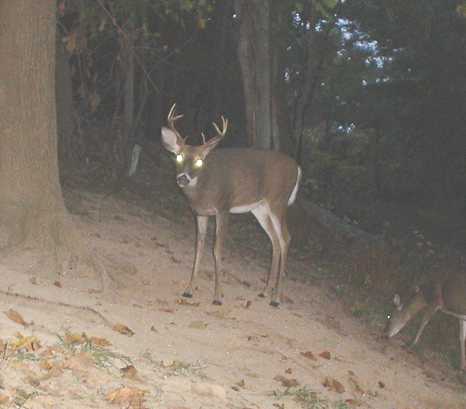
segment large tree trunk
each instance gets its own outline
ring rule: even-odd
[[[55,99],[55,50],[56,0],[0,0],[0,47],[2,58],[0,66],[0,245],[3,263],[10,256],[38,262],[33,268],[36,273],[53,280],[66,269],[74,267],[69,263],[76,260],[74,250],[79,249],[80,242],[66,211],[58,176],[56,110]],[[31,253],[32,258],[24,258]]]
[[[68,57],[61,41],[56,41],[56,67],[55,71],[56,89],[57,130],[59,157],[60,170],[70,170],[71,166],[75,161],[79,153],[77,144],[74,141],[74,122],[71,67],[68,61]],[[61,40],[58,36],[57,40]]]

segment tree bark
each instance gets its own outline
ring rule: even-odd
[[[74,123],[73,116],[73,106],[72,83],[71,69],[68,61],[68,57],[61,41],[57,37],[56,48],[56,67],[55,71],[56,89],[57,127],[59,161],[62,171],[76,160],[77,147],[73,140]]]
[[[72,262],[79,256],[80,242],[65,208],[59,178],[57,155],[57,137],[55,91],[55,50],[56,0],[0,0],[0,47],[2,58],[0,66],[0,246],[2,253],[2,262],[6,262],[9,256],[37,261],[38,265],[33,267],[36,273],[53,280],[66,269],[73,267]],[[23,258],[30,252],[34,255],[32,259]]]
[[[235,8],[236,12],[240,17],[239,38],[237,51],[241,70],[245,109],[247,141],[250,146],[254,146],[256,138],[256,117],[257,105],[255,89],[255,63],[253,44],[252,40],[254,36],[253,3],[243,0],[235,0]]]
[[[256,31],[255,41],[256,61],[255,67],[256,73],[256,99],[257,103],[256,122],[256,136],[255,147],[263,149],[270,149],[273,147],[272,118],[272,58],[270,36],[270,0],[255,0],[255,14],[254,12]]]
[[[272,91],[272,60],[270,26],[270,15],[271,11],[270,0],[235,0],[235,8],[240,20],[239,37],[237,49],[242,75],[246,117],[246,130],[250,145],[262,149],[273,149]]]

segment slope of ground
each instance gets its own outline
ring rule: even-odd
[[[101,196],[75,189],[68,197],[77,227],[86,238],[101,267],[101,281],[84,277],[64,276],[56,283],[41,282],[33,276],[18,273],[31,261],[23,258],[20,264],[0,264],[2,283],[0,298],[0,345],[0,406],[32,408],[102,408],[109,407],[178,409],[219,408],[251,409],[300,408],[459,409],[466,408],[466,394],[450,368],[439,369],[402,349],[397,342],[386,342],[347,313],[335,294],[320,286],[312,286],[292,279],[304,274],[309,267],[303,262],[290,260],[290,278],[284,281],[284,304],[278,310],[270,307],[267,300],[257,296],[269,262],[267,246],[261,251],[248,248],[240,227],[235,227],[229,240],[224,281],[225,303],[220,307],[212,305],[211,252],[203,260],[203,269],[194,298],[186,300],[179,297],[189,277],[193,254],[193,223],[185,207],[169,211],[170,205],[162,206],[167,196],[158,198],[157,213],[128,201],[110,197],[101,202]],[[261,232],[249,223],[246,227],[260,236]]]

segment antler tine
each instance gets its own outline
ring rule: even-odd
[[[174,126],[174,122],[184,116],[185,115],[181,114],[176,115],[176,110],[175,112],[176,104],[175,102],[170,109],[167,117],[167,121],[172,129],[175,131],[176,131],[175,127]]]
[[[221,117],[222,121],[222,131],[215,122],[212,123],[216,131],[219,135],[220,137],[224,137],[227,131],[228,127],[228,119],[224,119],[226,118],[222,115]]]
[[[204,133],[205,132],[201,132],[202,140],[203,140],[203,144],[207,143],[206,142],[206,137]]]

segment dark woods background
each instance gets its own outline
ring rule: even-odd
[[[465,193],[466,179],[466,8],[463,1],[443,0],[384,1],[374,0],[276,0],[112,0],[60,0],[59,37],[57,55],[57,89],[60,159],[63,176],[76,171],[89,174],[97,172],[107,181],[117,180],[128,171],[130,153],[135,143],[140,144],[153,162],[164,160],[158,153],[160,130],[173,101],[185,116],[178,126],[194,145],[201,142],[200,131],[213,135],[211,123],[224,113],[230,120],[230,129],[224,144],[282,150],[296,157],[305,171],[301,194],[303,198],[319,204],[321,210],[338,216],[338,220],[308,208],[307,212],[324,228],[339,230],[340,221],[348,230],[368,232],[367,242],[383,237],[405,270],[422,274],[442,262],[453,249],[464,250],[466,203]],[[388,258],[376,256],[353,263],[349,271],[371,271]],[[367,285],[367,273],[359,278]],[[442,251],[435,241],[446,244]],[[320,249],[307,250],[324,253],[323,244]]]

